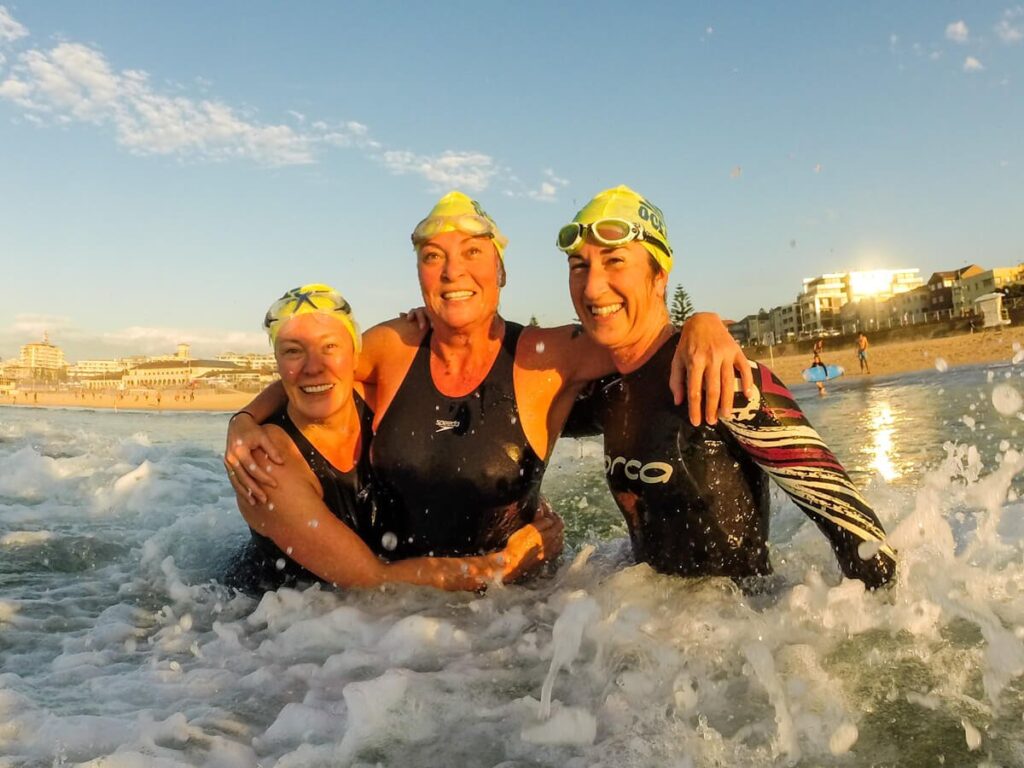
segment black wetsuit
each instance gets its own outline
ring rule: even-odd
[[[370,497],[369,466],[373,413],[359,395],[353,392],[361,427],[361,454],[353,468],[344,472],[336,468],[311,444],[287,414],[287,405],[283,406],[263,424],[280,426],[296,445],[319,481],[322,489],[324,503],[331,513],[363,538],[373,550],[381,550],[380,541],[372,539],[372,501]],[[236,556],[224,581],[228,585],[247,592],[259,592],[299,583],[319,581],[318,577],[294,561],[270,539],[251,529],[251,538]]]
[[[489,373],[476,389],[463,397],[448,397],[437,390],[430,372],[430,332],[425,336],[404,379],[377,428],[371,455],[378,512],[377,525],[380,531],[394,533],[398,543],[389,557],[474,555],[503,548],[510,534],[532,521],[540,502],[539,490],[546,463],[531,448],[520,423],[513,382],[513,361],[522,326],[506,321],[502,347]]]
[[[732,418],[711,426],[692,427],[685,407],[674,406],[667,382],[678,335],[673,337],[639,370],[604,380],[574,412],[567,433],[580,435],[604,427],[605,469],[610,489],[627,522],[636,558],[663,572],[684,575],[754,576],[772,572],[768,556],[769,506],[767,475],[772,477],[829,539],[844,574],[873,586],[887,582],[894,572],[894,561],[877,518],[860,495],[833,454],[814,431],[784,385],[765,367],[752,364],[758,393],[750,403],[738,392]],[[862,560],[857,548],[864,542],[878,552]]]

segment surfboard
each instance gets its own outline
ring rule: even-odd
[[[842,366],[834,365],[826,365],[824,369],[819,366],[813,366],[802,371],[802,375],[805,380],[809,382],[819,382],[837,378],[843,375],[845,371]]]

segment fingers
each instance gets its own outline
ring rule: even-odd
[[[741,388],[747,398],[752,399],[756,391],[752,370],[749,360],[741,352],[735,364],[739,371],[741,380]]]
[[[252,503],[265,504],[267,500],[266,495],[256,482],[255,483],[241,464],[233,461],[231,457],[225,457],[224,464],[232,488],[241,496],[248,499]]]
[[[709,365],[705,370],[704,375],[705,414],[706,420],[709,425],[713,425],[717,423],[717,414],[721,393],[721,381],[719,373],[719,369]]]
[[[718,411],[721,418],[729,418],[732,412],[734,402],[735,384],[735,374],[732,366],[728,361],[724,361],[719,370],[720,376],[720,405]]]
[[[686,375],[687,385],[687,403],[689,416],[691,424],[696,427],[702,423],[701,402],[701,390],[705,375],[706,368],[703,356],[695,354],[691,359],[691,363]]]
[[[284,465],[284,458],[277,449],[265,429],[260,428],[258,442],[258,446],[270,460],[279,465]],[[266,483],[272,487],[276,487],[276,481],[270,480]]]
[[[670,373],[669,386],[673,396],[673,401],[676,406],[681,404],[685,395],[686,371],[681,360],[679,360],[677,351],[670,369]]]

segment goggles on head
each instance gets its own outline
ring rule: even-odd
[[[412,243],[418,247],[435,235],[446,232],[457,231],[470,236],[476,236],[495,237],[496,227],[493,221],[484,216],[466,213],[452,216],[435,216],[424,219],[417,225],[411,236]]]
[[[595,242],[602,245],[615,247],[634,241],[645,241],[653,243],[670,256],[672,251],[661,239],[642,225],[621,218],[605,218],[586,224],[575,222],[565,225],[559,230],[556,241],[557,247],[567,253],[574,253],[581,248],[588,236]]]

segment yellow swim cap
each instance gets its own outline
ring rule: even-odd
[[[340,320],[352,337],[357,354],[361,349],[361,334],[350,305],[339,292],[326,284],[308,284],[288,291],[268,309],[263,324],[264,328],[267,332],[272,346],[274,345],[279,331],[288,320],[298,315],[317,312],[325,314]]]
[[[579,211],[572,222],[586,225],[605,219],[621,219],[638,225],[643,228],[644,236],[640,241],[666,273],[671,271],[673,259],[672,250],[663,213],[659,208],[625,185],[620,186],[600,192]]]
[[[503,254],[509,240],[501,233],[493,219],[486,213],[480,204],[460,191],[452,191],[442,197],[424,219],[417,225],[412,234],[412,241],[416,249],[432,236],[445,232],[458,231],[471,236],[486,236],[492,238],[499,256],[503,259]]]

